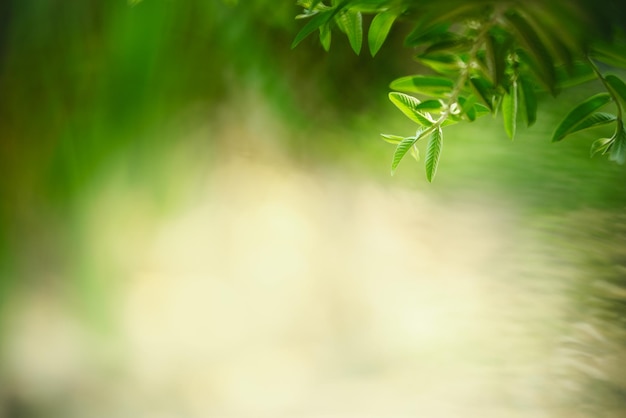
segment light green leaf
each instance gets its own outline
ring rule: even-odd
[[[316,13],[298,33],[295,38],[291,46],[292,49],[296,47],[301,41],[316,30],[321,26],[325,24],[332,18],[334,14],[334,10],[327,10],[322,12]]]
[[[331,43],[331,32],[330,27],[328,23],[322,25],[319,29],[320,33],[320,41],[325,51],[329,51]]]
[[[339,27],[346,35],[352,48],[357,55],[359,54],[362,46],[363,33],[362,22],[362,16],[360,12],[355,12],[350,10],[346,10],[338,15],[336,19]]]
[[[368,35],[368,43],[370,52],[372,56],[375,56],[386,39],[394,22],[398,16],[397,11],[386,11],[381,13],[380,13],[374,17],[370,25]]]
[[[536,122],[537,108],[537,102],[533,84],[527,79],[523,77],[518,80],[518,91],[520,106],[519,110],[523,120],[525,120],[528,128]]]
[[[401,141],[405,139],[405,137],[395,135],[385,134],[381,134],[383,140],[389,143],[396,145],[400,143]]]
[[[420,160],[420,155],[419,150],[416,145],[414,143],[410,150],[411,155],[418,163]]]
[[[420,125],[425,126],[431,126],[433,122],[428,117],[417,110],[418,106],[420,105],[420,101],[414,97],[398,92],[389,92],[389,100],[404,114],[410,119]]]
[[[432,182],[436,174],[439,162],[441,152],[443,144],[443,137],[441,128],[437,127],[432,133],[429,140],[428,145],[427,143],[425,162],[426,176],[428,181]]]
[[[502,101],[502,112],[504,123],[504,127],[506,132],[510,139],[514,139],[515,134],[516,130],[516,126],[518,107],[518,98],[517,83],[515,82],[511,85],[510,92],[504,95]]]
[[[604,78],[610,86],[626,105],[626,84],[619,78],[613,75],[608,75]]]
[[[446,52],[436,52],[434,53],[428,53],[422,54],[416,57],[419,62],[427,66],[440,73],[445,74],[457,73],[463,63],[460,57],[454,54]]]
[[[590,154],[591,157],[598,153],[604,154],[607,152],[614,140],[613,136],[612,138],[601,138],[594,141],[591,147]]]
[[[406,154],[410,149],[417,141],[419,137],[409,137],[405,138],[398,144],[394,153],[391,168],[391,175],[394,174],[399,164]]]
[[[602,112],[598,112],[590,115],[575,126],[572,129],[568,134],[569,135],[579,131],[590,128],[607,124],[616,121],[617,118],[616,115],[611,114]]]
[[[553,142],[559,141],[572,132],[575,127],[591,114],[611,101],[611,96],[607,93],[600,93],[589,98],[581,103],[568,113],[568,114],[559,125],[554,132],[552,139]]]
[[[454,82],[451,80],[446,78],[435,76],[428,76],[416,75],[399,78],[395,80],[390,84],[390,88],[396,90],[412,93],[416,93],[436,97],[444,97],[449,96],[454,86]]]

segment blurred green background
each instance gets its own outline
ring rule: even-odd
[[[589,147],[597,132],[552,145],[549,140],[554,125],[574,103],[599,88],[589,84],[563,93],[558,98],[542,97],[538,124],[521,132],[514,143],[506,139],[500,120],[487,117],[472,124],[448,127],[444,152],[435,184],[426,183],[422,165],[406,160],[393,178],[388,175],[393,148],[379,139],[379,132],[408,135],[414,128],[386,99],[389,81],[417,70],[401,40],[410,28],[397,25],[378,57],[356,56],[338,33],[328,54],[312,36],[294,50],[289,47],[302,22],[293,19],[300,9],[290,1],[250,0],[240,2],[148,0],[132,7],[123,0],[42,1],[12,0],[0,4],[0,411],[0,416],[329,416],[364,416],[354,398],[381,396],[380,408],[391,416],[459,416],[448,404],[462,405],[472,416],[570,416],[571,409],[621,414],[626,403],[626,382],[608,372],[625,366],[624,334],[626,169],[601,158],[589,159]],[[329,372],[296,377],[308,385],[297,398],[281,385],[278,371],[276,403],[245,402],[263,383],[264,372],[216,373],[237,382],[227,397],[220,390],[221,378],[205,385],[198,376],[160,375],[163,380],[193,382],[192,389],[178,389],[174,383],[123,395],[111,389],[118,380],[132,389],[139,379],[131,372],[133,336],[143,328],[127,328],[131,315],[121,306],[148,259],[158,258],[156,265],[183,265],[201,247],[208,253],[193,258],[195,278],[227,271],[236,294],[254,286],[242,278],[257,277],[261,282],[291,263],[324,285],[331,332],[312,339],[328,348],[300,363]],[[358,338],[410,341],[414,328],[387,335],[371,324],[396,318],[385,316],[398,301],[376,299],[399,279],[408,279],[398,293],[423,299],[420,282],[454,318],[453,297],[432,283],[441,274],[450,290],[480,282],[481,290],[459,295],[480,306],[481,330],[518,323],[514,336],[473,333],[441,342],[446,347],[478,341],[477,351],[419,352],[430,336],[412,346],[384,344],[375,357]],[[428,375],[431,363],[442,364],[434,388],[475,379],[475,370],[491,370],[477,393],[454,387],[432,395],[401,372],[407,363]],[[43,306],[72,321],[80,337],[49,331],[55,341],[79,341],[90,360],[72,362],[71,349],[46,350],[47,339],[36,330],[59,330]],[[183,247],[162,244],[171,251],[157,252],[164,232],[195,208],[206,208],[205,217],[190,214]],[[384,253],[355,250],[369,233],[390,252],[378,271],[366,262]],[[231,312],[182,309],[182,322],[196,324]],[[196,347],[196,358],[216,358],[199,373],[221,370],[219,355]],[[574,387],[541,400],[542,388],[556,386],[554,375]],[[374,294],[354,305],[369,269]],[[288,230],[317,237],[304,247],[292,243]],[[289,273],[285,282],[273,283],[286,299],[291,299]],[[267,374],[293,366],[273,353],[276,365]],[[158,274],[188,283],[175,268]],[[249,302],[233,296],[235,309],[244,311]],[[502,380],[512,385],[510,394],[495,389]],[[411,255],[401,261],[394,259],[400,246]],[[367,376],[357,384],[343,382],[346,376]],[[444,319],[432,319],[437,330],[448,326]],[[593,361],[582,360],[569,351],[585,352]],[[70,364],[48,373],[47,364]],[[266,253],[263,263],[245,257]],[[242,360],[236,356],[223,361],[230,366]],[[418,310],[411,324],[426,320]],[[176,370],[175,357],[162,358]],[[244,321],[238,326],[247,331],[254,326]],[[297,263],[304,251],[310,261]],[[283,397],[301,399],[285,405]],[[547,408],[556,415],[536,415]],[[336,399],[329,395],[338,384]]]

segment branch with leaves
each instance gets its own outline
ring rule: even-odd
[[[395,23],[411,24],[411,30],[404,41],[419,63],[431,69],[434,74],[420,74],[403,77],[391,82],[389,100],[418,127],[415,135],[408,137],[384,134],[382,139],[397,146],[392,161],[392,174],[408,152],[419,160],[418,141],[427,138],[425,163],[427,180],[432,181],[435,176],[443,144],[443,127],[462,122],[471,122],[487,114],[502,116],[505,132],[513,140],[520,122],[530,127],[537,119],[537,95],[543,92],[556,96],[562,89],[599,78],[606,90],[584,101],[574,108],[556,128],[552,140],[557,141],[583,130],[613,123],[616,127],[613,136],[596,140],[592,146],[592,153],[609,154],[609,158],[620,163],[626,162],[626,133],[623,120],[626,103],[626,84],[615,74],[604,75],[597,66],[597,61],[609,67],[626,68],[626,48],[623,43],[625,29],[619,26],[620,6],[609,1],[602,8],[588,0],[507,2],[488,0],[332,0],[328,2],[317,0],[298,1],[305,11],[296,18],[309,19],[293,40],[293,48],[311,34],[318,32],[320,43],[326,51],[330,48],[333,31],[336,27],[346,35],[354,52],[360,54],[364,36],[363,15],[373,15],[367,34],[367,43],[372,57],[380,50]],[[598,112],[601,108],[612,103],[616,109],[614,113]]]

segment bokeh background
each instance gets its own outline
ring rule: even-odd
[[[599,88],[592,83],[565,92],[557,98],[542,97],[539,122],[509,142],[498,119],[487,117],[472,124],[448,127],[437,180],[427,184],[422,165],[406,159],[393,178],[388,174],[393,147],[380,141],[379,132],[409,135],[414,128],[386,99],[388,82],[420,70],[401,45],[408,28],[399,23],[378,57],[356,56],[338,33],[328,54],[312,36],[294,50],[289,45],[302,23],[293,19],[300,10],[291,1],[147,0],[131,7],[125,0],[4,0],[0,5],[0,417],[321,417],[622,417],[626,410],[626,192],[626,169],[600,158],[589,159],[589,146],[599,133],[583,134],[557,145],[549,142],[551,131],[573,102]]]

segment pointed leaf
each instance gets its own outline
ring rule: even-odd
[[[331,32],[330,27],[328,23],[322,25],[319,29],[320,33],[320,41],[325,51],[329,51],[331,43]]]
[[[387,11],[380,13],[374,17],[370,25],[368,35],[368,43],[371,55],[375,56],[386,39],[394,22],[398,16],[397,11]]]
[[[410,150],[411,155],[415,160],[419,162],[420,158],[420,155],[419,150],[416,145],[414,143]]]
[[[430,183],[434,178],[437,171],[439,161],[443,143],[442,129],[438,126],[432,133],[428,142],[426,150],[425,165],[427,179]]]
[[[523,77],[518,80],[518,90],[520,106],[519,110],[522,117],[526,122],[527,127],[531,126],[536,122],[537,108],[537,102],[533,84],[527,79]]]
[[[390,88],[396,90],[412,93],[416,93],[436,97],[445,97],[449,95],[455,85],[452,80],[443,77],[415,75],[400,78],[395,80],[390,84]]]
[[[399,164],[406,154],[419,138],[415,137],[409,137],[404,139],[398,144],[394,153],[391,168],[391,174],[394,174]]]
[[[590,115],[574,127],[572,129],[568,134],[569,135],[582,130],[590,128],[607,124],[616,121],[617,119],[616,115],[611,114],[602,112],[598,112]]]
[[[514,82],[511,87],[510,92],[504,95],[502,101],[502,112],[504,123],[504,127],[506,132],[510,139],[514,139],[515,134],[516,130],[516,123],[518,108],[518,97],[517,84],[518,83]]]
[[[600,93],[589,98],[581,103],[568,113],[564,120],[559,124],[554,133],[552,138],[552,142],[560,141],[566,136],[571,133],[574,128],[586,118],[594,112],[611,101],[611,96],[607,93]]]
[[[360,12],[356,12],[348,10],[338,15],[336,19],[339,27],[346,35],[352,48],[357,55],[360,54],[363,36],[362,21],[362,16]]]
[[[493,106],[492,97],[493,99],[492,87],[488,81],[483,78],[477,77],[471,77],[470,80],[470,84],[474,92],[478,98],[480,98],[481,102],[487,106],[491,112],[493,110]]]
[[[381,134],[382,137],[384,141],[395,145],[399,144],[405,138],[401,136],[386,134]]]
[[[423,126],[431,126],[433,122],[428,117],[417,110],[420,103],[420,101],[414,97],[402,93],[394,92],[390,92],[388,96],[391,102],[411,120]]]
[[[334,14],[334,10],[327,10],[315,14],[299,32],[296,36],[291,46],[292,49],[296,47],[301,41],[331,19]]]

